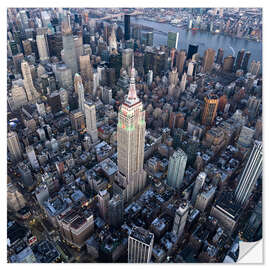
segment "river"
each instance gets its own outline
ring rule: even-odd
[[[253,60],[262,61],[262,42],[258,42],[253,40],[242,39],[221,34],[214,34],[207,32],[194,31],[190,31],[171,25],[167,23],[160,23],[146,20],[142,18],[135,17],[131,17],[131,23],[139,24],[151,27],[154,29],[154,46],[167,45],[167,36],[165,33],[155,32],[157,31],[168,32],[170,31],[175,32],[179,32],[178,50],[183,49],[188,50],[188,44],[195,44],[199,45],[198,51],[201,56],[203,56],[204,52],[207,48],[212,48],[216,50],[216,53],[219,48],[224,48],[224,57],[229,55],[233,55],[236,57],[239,50],[244,49],[251,52],[251,55],[249,63]]]

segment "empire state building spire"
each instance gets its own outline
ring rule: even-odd
[[[135,78],[135,74],[136,72],[134,66],[134,57],[133,55],[132,63],[131,74],[129,90],[127,100],[128,103],[134,103],[134,101],[138,101],[138,99],[136,91]]]

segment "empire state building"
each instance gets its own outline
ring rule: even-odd
[[[119,170],[117,179],[114,184],[114,192],[122,195],[124,202],[130,201],[136,193],[140,192],[144,188],[146,181],[146,173],[143,169],[144,157],[145,129],[146,126],[145,121],[145,112],[143,109],[143,105],[137,96],[135,82],[135,75],[134,60],[132,65],[129,91],[125,101],[121,106],[118,116],[117,137],[118,167]]]

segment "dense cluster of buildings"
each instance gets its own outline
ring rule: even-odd
[[[7,229],[9,262],[120,262],[139,263],[158,262],[235,262],[238,257],[239,240],[256,241],[262,237],[262,77],[259,62],[254,61],[250,52],[239,50],[236,60],[233,56],[223,57],[222,48],[208,48],[202,56],[198,52],[198,45],[190,44],[186,50],[177,50],[178,33],[168,33],[168,46],[153,47],[152,32],[141,33],[138,25],[130,25],[130,16],[136,16],[136,11],[124,9],[123,28],[112,21],[103,9],[30,8],[26,9],[8,9],[7,43],[8,51],[7,92],[8,112],[7,116],[8,176],[7,190],[8,220]],[[145,10],[149,15],[153,10]]]

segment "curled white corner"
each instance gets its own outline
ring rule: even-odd
[[[263,240],[258,240],[260,241],[252,242],[248,242],[240,241],[239,244],[239,256],[237,262],[238,263],[263,263]]]

